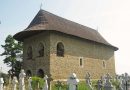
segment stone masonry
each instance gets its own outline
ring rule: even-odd
[[[101,44],[87,40],[70,35],[65,34],[63,33],[51,31],[44,31],[44,32],[28,38],[24,40],[24,59],[23,66],[25,70],[31,70],[32,74],[35,75],[36,75],[38,70],[41,69],[45,72],[44,73],[51,77],[53,80],[62,79],[66,79],[70,73],[76,73],[78,78],[80,79],[84,79],[87,72],[89,72],[93,78],[97,79],[98,78],[104,74],[109,73],[113,76],[115,75],[115,67],[114,50],[111,48],[103,44]],[[64,52],[64,57],[58,57],[56,54],[56,50],[57,44],[58,42],[62,42],[64,46],[65,54]],[[37,52],[38,44],[42,42],[45,48],[44,53],[45,53],[44,57],[37,57]],[[27,54],[26,56],[28,46],[30,46],[31,45],[33,49],[33,59],[31,60],[27,60]],[[80,66],[80,59],[82,59],[84,65]]]

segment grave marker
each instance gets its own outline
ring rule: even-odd
[[[67,81],[68,86],[69,85],[68,89],[69,88],[68,90],[78,90],[78,86],[77,86],[79,82],[79,78],[78,80],[77,77],[75,73],[73,73],[69,78]]]
[[[110,79],[112,79],[110,75],[108,74],[106,74],[105,80],[106,78],[106,83],[104,85],[104,90],[112,90],[113,88],[113,86],[111,82],[110,83]]]
[[[3,90],[3,87],[4,81],[2,77],[0,79],[0,90]]]
[[[13,90],[16,90],[17,86],[18,83],[17,78],[18,77],[14,76],[12,82],[12,86]]]
[[[26,75],[23,69],[22,69],[20,74],[19,75],[19,90],[25,90],[25,86],[24,79]]]
[[[48,76],[46,74],[44,78],[45,82],[44,85],[43,90],[48,90],[48,81],[47,83]]]

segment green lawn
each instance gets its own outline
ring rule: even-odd
[[[85,82],[80,82],[78,85],[78,90],[90,90],[88,86],[87,86]],[[65,84],[62,84],[61,89],[62,90],[69,90],[67,88],[69,87]],[[53,84],[52,86],[52,90],[58,90],[58,85],[57,84]],[[60,90],[60,89],[59,88],[59,90]]]

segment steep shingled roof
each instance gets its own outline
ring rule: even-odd
[[[50,31],[48,30],[55,31],[56,31],[71,35],[85,39],[99,43],[106,45],[113,48],[114,50],[118,50],[118,48],[114,46],[113,46],[109,43],[95,30],[85,26],[79,24],[63,18],[55,15],[44,10],[40,10],[38,13],[27,28],[25,30],[18,33],[14,35],[14,38],[17,40],[22,41],[26,38],[44,31]]]

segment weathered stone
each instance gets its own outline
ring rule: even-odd
[[[26,75],[24,72],[24,70],[22,69],[19,75],[19,90],[25,90],[25,84],[24,79]]]
[[[46,74],[44,78],[45,82],[43,88],[43,90],[48,90],[48,81],[47,83],[48,76]]]
[[[111,78],[112,80],[111,76],[107,73],[105,79],[106,77],[106,83],[104,85],[104,90],[113,90],[113,86],[110,80]]]
[[[17,87],[18,81],[16,76],[14,76],[12,81],[12,85],[13,89],[11,90],[18,90],[16,89]]]
[[[29,90],[34,90],[32,88],[32,84],[31,84],[32,82],[32,78],[30,76],[28,79],[28,86]]]
[[[51,78],[56,79],[66,79],[69,73],[75,72],[79,77],[80,79],[84,79],[86,72],[87,71],[91,73],[92,78],[100,78],[100,76],[105,75],[103,74],[109,73],[114,76],[115,74],[114,52],[113,50],[106,46],[91,42],[78,38],[64,34],[51,32],[46,32],[42,33],[26,39],[24,41],[24,62],[23,64],[26,71],[29,70],[32,72],[32,75],[36,75],[39,69],[42,69],[46,75],[51,75]],[[58,41],[63,43],[65,52],[64,57],[57,57],[56,54],[56,49]],[[43,43],[44,47],[45,47],[44,56],[42,57],[37,57],[38,55],[37,49],[39,43]],[[30,46],[31,45],[33,49],[33,59],[31,60],[27,60],[27,54],[26,56],[28,46]],[[83,60],[83,66],[81,67],[79,63],[79,59],[82,58]],[[103,61],[105,61],[106,65],[106,67],[103,67]]]
[[[86,75],[86,82],[90,90],[93,90],[92,83],[90,79],[91,79],[91,76],[88,72]]]
[[[79,80],[78,78],[77,80],[77,77],[75,73],[73,73],[69,78],[67,81],[68,87],[69,85],[69,90],[77,90],[78,87],[77,87]]]
[[[97,90],[102,90],[103,85],[101,80],[98,80],[97,83]]]
[[[3,87],[4,81],[2,77],[0,79],[0,90],[3,90]]]

